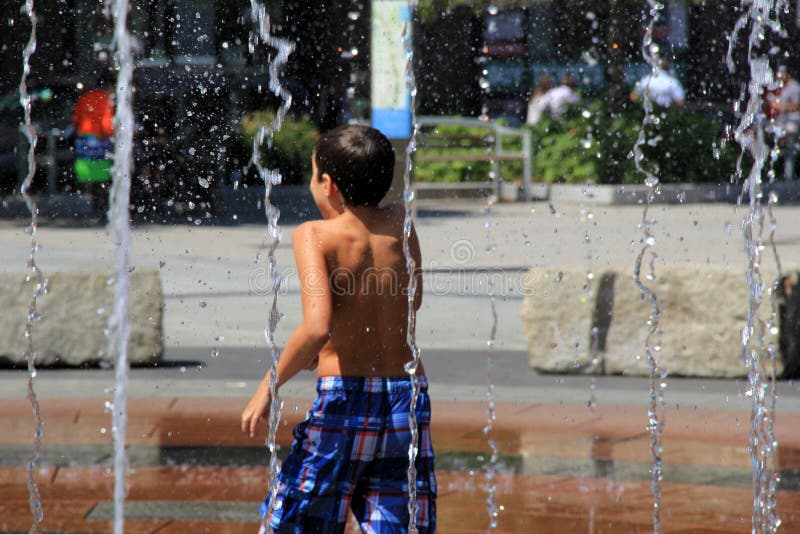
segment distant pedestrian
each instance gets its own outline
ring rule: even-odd
[[[656,68],[637,82],[629,97],[633,101],[638,101],[642,96],[646,94],[652,102],[662,107],[666,108],[674,106],[683,106],[685,103],[685,92],[679,80],[668,71],[669,63],[667,59],[660,59]]]
[[[537,80],[536,84],[532,93],[529,98],[527,108],[526,123],[532,125],[539,122],[545,109],[544,95],[552,88],[553,83],[551,78],[546,75],[541,75]]]
[[[541,107],[541,113],[547,112],[553,120],[557,120],[561,119],[569,106],[576,104],[580,102],[580,96],[575,90],[577,83],[576,79],[571,75],[567,74],[561,78],[559,86],[549,89],[541,98],[539,104]]]
[[[779,86],[777,90],[768,95],[767,102],[768,117],[773,115],[776,135],[782,147],[781,153],[784,160],[784,180],[795,180],[795,166],[797,155],[800,150],[800,83],[792,77],[784,67],[780,67],[777,73],[776,80]]]
[[[75,167],[76,179],[92,200],[92,213],[103,219],[107,206],[106,186],[111,179],[112,153],[113,120],[115,111],[112,94],[108,88],[112,84],[113,77],[105,73],[98,81],[96,87],[83,93],[76,102],[73,114],[73,124],[76,130],[75,153]]]

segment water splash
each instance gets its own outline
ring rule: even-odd
[[[37,300],[46,293],[48,283],[38,266],[35,257],[38,246],[36,239],[38,224],[38,207],[29,192],[36,170],[35,152],[37,141],[36,129],[31,120],[31,98],[27,90],[27,78],[30,73],[30,59],[36,49],[36,19],[33,0],[26,0],[22,10],[31,23],[30,37],[23,51],[23,72],[19,87],[20,102],[24,113],[24,122],[23,129],[29,144],[27,159],[28,167],[26,176],[21,187],[21,192],[31,216],[31,220],[28,230],[31,236],[29,256],[27,263],[28,274],[25,282],[35,281],[35,287],[29,304],[24,331],[25,343],[25,356],[28,371],[27,384],[27,398],[32,408],[34,425],[33,450],[27,464],[27,486],[29,494],[29,506],[34,519],[30,531],[34,534],[40,532],[39,528],[44,516],[39,488],[35,476],[35,470],[40,456],[43,434],[43,422],[34,385],[34,380],[37,373],[35,366],[35,352],[32,333],[33,325],[40,317],[37,308]]]
[[[774,240],[776,222],[772,208],[777,201],[777,195],[770,195],[767,209],[770,228],[769,241],[778,272],[776,278],[770,286],[766,285],[761,270],[765,216],[763,208],[762,176],[770,151],[766,142],[761,108],[764,90],[774,80],[767,53],[755,55],[755,50],[766,44],[767,29],[782,36],[779,14],[787,8],[783,0],[741,0],[742,13],[730,34],[727,64],[730,71],[734,73],[736,66],[733,57],[733,49],[741,31],[750,25],[747,52],[749,75],[747,105],[734,132],[734,138],[741,147],[741,155],[737,162],[735,178],[742,177],[742,161],[745,153],[749,153],[754,161],[742,186],[742,197],[746,192],[749,197],[749,212],[742,220],[744,247],[748,260],[745,276],[749,287],[748,310],[742,336],[742,359],[748,371],[748,395],[752,398],[749,443],[749,449],[753,471],[753,491],[752,532],[777,532],[781,522],[776,510],[776,488],[778,480],[775,458],[777,443],[774,431],[775,406],[776,348],[773,342],[766,342],[765,336],[777,332],[777,291],[781,276],[781,266]],[[760,309],[766,292],[769,296],[771,310],[768,318],[764,319]],[[744,89],[736,107],[738,112],[744,99]]]
[[[493,380],[494,352],[498,322],[498,317],[496,309],[496,301],[491,281],[490,281],[489,293],[491,305],[492,324],[487,342],[488,347],[486,375],[487,387],[486,397],[487,407],[487,424],[482,429],[492,454],[484,467],[486,479],[487,507],[487,512],[489,524],[486,532],[491,532],[497,528],[498,522],[499,509],[496,496],[497,490],[496,484],[497,464],[499,457],[499,448],[492,436],[496,414],[495,386]]]
[[[281,467],[276,439],[283,404],[278,392],[279,375],[277,367],[280,356],[274,340],[274,334],[281,316],[277,306],[277,301],[283,279],[278,270],[275,253],[280,242],[282,235],[278,222],[280,214],[279,209],[271,203],[272,187],[280,184],[282,178],[279,171],[266,168],[261,161],[260,148],[265,141],[270,147],[276,131],[280,130],[292,103],[292,94],[280,84],[280,72],[294,49],[294,44],[271,34],[270,20],[265,6],[256,0],[251,0],[250,5],[252,18],[257,30],[250,32],[249,51],[252,56],[260,42],[276,51],[275,55],[269,63],[269,90],[282,99],[274,121],[268,125],[261,124],[254,138],[250,163],[254,166],[265,185],[264,207],[267,220],[267,237],[271,239],[267,253],[267,258],[269,273],[272,280],[272,299],[264,334],[266,343],[271,356],[269,429],[266,446],[270,455],[268,488],[269,499],[267,511],[262,520],[265,530],[271,533],[272,529],[266,520],[275,509],[275,491],[278,473]]]
[[[408,298],[407,333],[407,342],[413,358],[405,364],[405,370],[412,378],[412,395],[409,414],[410,443],[408,452],[409,464],[407,472],[409,499],[408,505],[409,517],[408,534],[417,534],[417,518],[419,511],[417,496],[417,476],[416,463],[419,445],[418,424],[416,414],[419,392],[419,383],[416,376],[421,356],[416,340],[416,310],[414,306],[417,289],[416,273],[417,265],[410,248],[413,230],[413,221],[414,193],[410,181],[413,165],[413,154],[416,149],[419,127],[416,114],[416,96],[417,92],[416,81],[413,69],[413,47],[411,39],[410,20],[417,6],[417,0],[408,0],[407,7],[409,15],[403,26],[402,37],[406,59],[405,70],[405,82],[410,95],[410,103],[412,130],[406,150],[406,161],[403,177],[404,186],[403,195],[405,210],[403,228],[403,248],[408,276],[407,294]]]
[[[131,237],[129,213],[134,122],[132,99],[133,62],[131,37],[126,25],[129,9],[128,0],[113,0],[111,8],[114,24],[115,59],[119,69],[117,74],[114,161],[112,169],[113,183],[110,193],[110,223],[116,242],[113,312],[109,318],[109,355],[116,355],[115,366],[115,382],[112,419],[112,427],[114,442],[114,472],[115,476],[114,493],[114,533],[120,534],[124,533],[124,510],[128,461],[125,449],[127,420],[128,344],[130,332],[129,306]]]
[[[359,38],[360,33],[357,30],[357,23],[361,20],[363,5],[360,1],[349,0],[347,7],[347,22],[348,22],[345,46],[342,47],[342,51],[340,57],[346,61],[348,73],[348,82],[345,95],[345,101],[344,105],[346,122],[353,124],[359,121],[356,115],[356,97],[358,78],[358,70],[356,64],[360,54],[359,46],[361,42]]]
[[[588,300],[591,301],[594,297],[592,290],[592,282],[594,275],[592,268],[592,240],[588,229],[584,232],[583,242],[587,249],[587,267],[583,289]],[[590,335],[589,346],[590,366],[593,373],[598,369],[601,357],[600,352],[600,347],[599,330],[597,326],[593,326]],[[590,378],[589,396],[587,406],[591,414],[596,413],[597,403],[596,395],[597,385],[597,381],[594,375]],[[594,218],[593,214],[587,210],[581,204],[580,213],[580,221],[585,224],[589,225]]]
[[[665,423],[665,409],[662,385],[666,375],[660,370],[656,356],[661,343],[653,343],[653,336],[659,333],[661,312],[657,297],[653,289],[642,281],[641,273],[645,257],[650,254],[648,265],[649,271],[646,277],[650,282],[655,280],[655,261],[658,255],[651,249],[657,244],[652,229],[657,221],[649,218],[649,209],[658,191],[659,180],[655,173],[644,165],[644,154],[642,148],[648,141],[646,129],[649,125],[657,125],[659,120],[654,111],[648,88],[644,87],[642,93],[642,98],[645,115],[633,150],[635,167],[645,177],[644,182],[647,188],[645,205],[640,226],[643,232],[643,246],[636,259],[634,269],[634,281],[642,296],[650,303],[651,309],[647,322],[648,332],[645,342],[644,352],[649,371],[649,383],[648,430],[650,434],[650,451],[653,462],[651,469],[651,490],[653,494],[653,526],[655,534],[661,533],[661,482],[663,475],[662,446],[662,434]],[[653,0],[648,0],[650,18],[642,43],[642,56],[650,66],[654,75],[659,67],[658,62],[659,46],[653,42],[653,29],[660,10],[665,6],[661,3]]]
[[[499,508],[497,502],[496,474],[499,451],[497,444],[492,435],[496,418],[495,386],[493,380],[494,350],[498,321],[493,285],[490,280],[488,289],[492,318],[492,323],[488,340],[486,377],[487,383],[486,399],[487,403],[487,423],[483,429],[491,454],[487,462],[484,466],[486,481],[485,487],[488,522],[487,533],[494,531],[498,525]],[[484,121],[489,122],[488,97],[491,91],[491,84],[489,80],[487,46],[483,46],[484,54],[481,58],[483,64],[479,84],[485,97],[483,100],[480,118]],[[491,160],[489,164],[490,169],[488,176],[490,182],[495,183],[502,179],[498,174],[498,168],[495,161]],[[487,197],[485,205],[481,211],[487,217],[491,215],[492,207],[497,200],[495,195],[491,194]],[[492,225],[488,217],[483,226],[487,229],[489,245],[486,252],[494,249],[490,233]],[[493,16],[498,13],[498,8],[490,4],[486,9],[486,13]]]

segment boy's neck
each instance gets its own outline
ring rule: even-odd
[[[360,219],[369,218],[383,214],[383,209],[378,206],[356,206],[344,204],[340,213],[340,214],[349,213]]]

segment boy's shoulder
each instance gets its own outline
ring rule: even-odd
[[[320,220],[313,220],[304,222],[297,227],[292,234],[292,244],[294,249],[298,250],[299,248],[316,250],[324,254],[331,252],[334,249],[343,229],[341,224],[335,220],[330,220],[322,219]]]
[[[316,245],[318,249],[327,250],[341,243],[343,235],[352,233],[352,222],[340,217],[330,219],[323,219],[307,221],[299,225],[293,233],[292,238],[293,243],[298,244],[302,242]],[[383,235],[396,233],[398,238],[402,239],[403,229],[405,218],[405,208],[403,204],[395,203],[380,208],[381,215],[384,219],[384,223],[390,227],[389,232],[381,223]]]

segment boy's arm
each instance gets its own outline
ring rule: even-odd
[[[320,247],[313,223],[305,223],[296,229],[293,236],[293,245],[300,282],[303,318],[301,323],[294,331],[283,350],[277,367],[280,386],[300,371],[308,367],[328,340],[331,324],[332,306],[328,271],[323,252]],[[257,423],[266,416],[270,401],[270,372],[268,372],[242,414],[242,431],[254,437]]]

